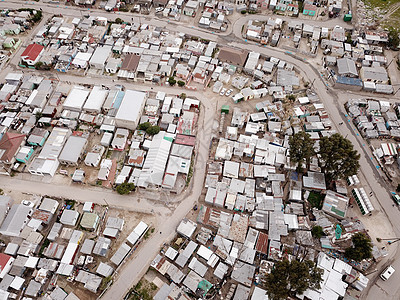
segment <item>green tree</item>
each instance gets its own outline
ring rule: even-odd
[[[176,83],[176,79],[175,81],[174,77],[170,76],[172,77],[169,77],[168,82],[171,86],[174,86]]]
[[[288,99],[292,101],[295,101],[296,99],[295,95],[291,94],[287,96]]]
[[[36,70],[41,70],[43,65],[43,62],[39,61],[34,65],[34,66]]]
[[[372,258],[372,245],[371,241],[365,234],[361,233],[357,233],[352,236],[352,246],[346,249],[345,250],[345,257],[352,259],[358,262],[362,261],[364,259]]]
[[[341,178],[345,178],[349,176],[353,175],[357,173],[360,166],[359,164],[360,154],[353,148],[353,144],[347,139],[341,135],[337,133],[329,137],[321,137],[319,145],[320,147],[319,152],[322,163],[321,164],[321,168],[327,177],[328,182],[331,182],[337,179]]]
[[[181,99],[185,100],[187,96],[186,93],[181,93],[180,96]]]
[[[181,87],[183,87],[185,84],[185,82],[180,80],[176,82],[178,83],[177,84]]]
[[[290,296],[294,296],[296,294],[301,294],[309,288],[319,289],[322,278],[322,270],[316,267],[316,265],[313,261],[307,260],[301,262],[296,260],[290,261],[286,260],[275,262],[274,266],[270,274],[266,274],[265,286],[268,295],[271,300],[277,300],[286,299]]]
[[[116,191],[119,193],[117,194],[123,195],[128,194],[135,189],[135,185],[132,183],[126,183],[126,182],[119,185],[117,186]]]
[[[353,43],[352,39],[352,35],[351,32],[347,32],[346,35],[346,43],[352,44]]]
[[[140,130],[144,130],[145,131],[149,128],[151,127],[151,123],[149,122],[144,122],[146,123],[142,123],[138,125],[138,129]]]
[[[37,10],[35,14],[33,16],[31,20],[35,23],[39,22],[41,20],[42,16],[42,11],[38,10]]]
[[[389,28],[388,37],[388,46],[392,48],[393,49],[397,49],[400,43],[399,32],[400,31],[392,27]]]
[[[160,131],[160,127],[158,126],[152,126],[150,127],[146,130],[146,132],[147,134],[152,135],[158,134]]]
[[[316,238],[320,239],[321,237],[325,235],[322,227],[317,225],[318,226],[314,226],[311,231],[313,237],[314,236]]]
[[[116,24],[122,24],[124,21],[120,18],[116,18],[115,21]]]
[[[38,111],[37,113],[36,111],[35,117],[37,122],[42,116],[42,112]]]
[[[307,166],[309,165],[311,157],[315,154],[314,145],[315,141],[311,139],[310,135],[304,131],[300,131],[289,138],[290,154],[290,158],[291,162],[296,163],[298,171],[301,171],[303,161],[306,161]]]

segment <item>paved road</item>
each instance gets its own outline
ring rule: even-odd
[[[211,126],[215,113],[215,109],[210,99],[203,98],[202,101],[205,106],[206,114],[205,119],[200,118],[207,127],[200,129],[198,137],[201,142],[198,149],[198,155],[201,159],[197,160],[193,182],[193,188],[191,194],[178,207],[174,213],[173,217],[168,218],[163,224],[162,234],[157,233],[141,248],[136,257],[130,261],[120,273],[117,281],[105,295],[104,299],[120,299],[132,285],[145,272],[150,261],[155,256],[164,240],[173,235],[177,224],[189,211],[201,192],[203,186],[205,167],[205,161],[208,151],[208,146],[211,135]],[[145,21],[158,26],[164,26],[168,29],[200,36],[215,41],[234,41],[231,45],[241,48],[260,52],[265,55],[272,56],[288,61],[298,67],[301,71],[301,75],[309,81],[313,83],[313,87],[319,95],[335,124],[346,121],[341,106],[334,92],[328,91],[325,83],[316,68],[300,58],[287,55],[286,51],[280,49],[268,47],[260,47],[254,44],[244,44],[241,38],[241,21],[235,24],[232,30],[235,37],[212,34],[196,28],[190,28],[170,22],[153,19]],[[400,219],[397,210],[393,210],[391,201],[385,186],[380,179],[379,172],[375,166],[374,160],[370,160],[371,153],[368,148],[364,147],[362,139],[356,136],[351,124],[336,128],[340,133],[347,136],[351,140],[358,151],[364,154],[361,158],[361,171],[367,180],[370,189],[373,190],[378,199],[379,203],[374,200],[376,207],[386,213],[394,228],[393,235],[400,236]],[[386,297],[380,299],[398,299],[399,286],[392,285],[400,279],[400,272],[396,272],[391,280],[384,284],[378,283],[385,289]],[[42,9],[49,13],[61,13],[67,15],[75,16],[77,11],[84,15],[84,9],[46,6]],[[112,16],[119,17],[133,15],[124,13],[112,14],[101,11],[97,11],[90,14],[108,17]],[[368,295],[383,295],[378,286],[374,284]],[[11,1],[0,2],[0,7],[10,7]],[[395,265],[400,264],[398,251],[394,257],[396,261]],[[35,2],[29,6],[38,7]],[[19,189],[24,189],[20,184]],[[396,244],[390,247],[397,247]]]

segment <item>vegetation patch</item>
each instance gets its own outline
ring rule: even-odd
[[[314,207],[320,209],[322,208],[323,198],[324,200],[324,195],[320,193],[313,191],[311,191],[308,198],[308,201],[312,207]]]
[[[153,283],[151,283],[144,279],[141,279],[139,283],[132,289],[128,299],[133,300],[152,300],[157,290],[157,286]]]
[[[133,183],[129,183],[125,182],[117,186],[116,191],[119,193],[117,194],[124,195],[128,194],[132,191],[135,190],[135,185]]]

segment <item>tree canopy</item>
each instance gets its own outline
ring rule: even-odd
[[[372,258],[372,245],[371,241],[365,234],[361,233],[357,233],[352,236],[352,241],[353,245],[345,250],[345,257],[352,259],[358,262],[362,261],[364,259]]]
[[[320,139],[319,148],[320,146],[319,152],[322,162],[321,168],[327,177],[328,181],[334,180],[347,177],[353,175],[357,173],[360,166],[359,163],[360,155],[357,151],[353,149],[353,144],[349,140],[345,138],[340,134],[336,133],[329,137],[323,137]]]
[[[289,139],[290,153],[290,158],[291,162],[296,163],[298,171],[301,171],[301,166],[305,159],[307,166],[308,166],[311,158],[315,153],[314,148],[314,140],[312,140],[309,134],[303,131],[299,131],[299,132],[295,134]]]
[[[147,134],[152,135],[158,134],[160,131],[160,127],[158,126],[150,126],[146,131]]]
[[[285,299],[296,294],[301,294],[309,288],[319,289],[322,278],[322,270],[316,267],[315,263],[309,260],[301,261],[293,260],[290,262],[286,260],[275,262],[275,263],[271,273],[266,275],[265,287],[267,290],[268,295],[271,300],[278,300]]]
[[[388,37],[388,46],[394,49],[398,48],[399,44],[400,44],[399,31],[396,29],[392,27],[389,28]]]
[[[125,182],[117,186],[116,190],[119,194],[124,195],[124,194],[128,194],[135,189],[135,185],[133,183],[129,183]]]
[[[169,77],[168,82],[170,85],[170,86],[174,86],[176,83],[177,82],[174,77],[170,76],[172,77]]]
[[[151,127],[151,123],[149,122],[146,122],[139,124],[138,127],[139,130],[143,130],[145,131],[149,128]]]
[[[325,235],[325,234],[322,227],[317,225],[318,226],[314,226],[311,231],[313,237],[318,238],[318,239]]]

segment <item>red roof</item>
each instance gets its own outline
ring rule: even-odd
[[[175,139],[175,143],[178,144],[186,145],[191,146],[195,146],[196,141],[196,137],[192,136],[185,135],[179,134],[178,133]]]
[[[268,254],[268,235],[264,233],[260,232],[258,238],[256,246],[256,251],[260,252],[264,254]]]
[[[3,253],[0,253],[0,272],[4,270],[4,268],[7,264],[11,257],[11,256],[8,255]]]
[[[15,155],[24,139],[25,139],[25,135],[7,132],[0,141],[0,161],[9,162],[10,162]],[[5,150],[5,151],[1,156],[1,150]]]
[[[33,43],[28,46],[22,54],[21,57],[24,58],[34,61],[35,61],[38,56],[44,48],[42,45],[37,44]]]

